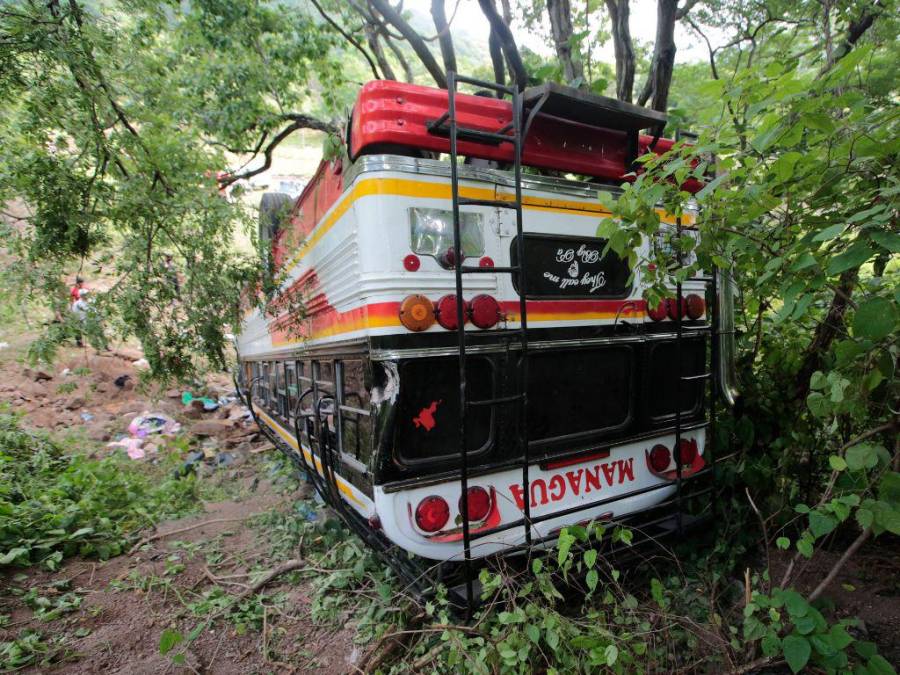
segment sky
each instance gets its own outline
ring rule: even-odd
[[[656,24],[656,0],[631,0],[630,25],[633,40],[652,44],[655,38]],[[465,31],[486,45],[489,28],[476,0],[461,0],[452,27],[454,32]],[[676,62],[706,61],[707,57],[706,45],[700,39],[694,36],[679,22],[676,26]],[[549,50],[545,43],[536,36],[525,33],[521,26],[513,25],[514,33],[519,43],[528,47],[537,53],[549,55]],[[403,5],[407,8],[415,8],[430,17],[431,0],[407,0]],[[609,40],[596,54],[603,61],[614,64],[613,41]],[[448,19],[454,7],[453,0],[446,0]],[[713,32],[710,36],[715,45],[717,36]]]

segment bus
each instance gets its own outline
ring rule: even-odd
[[[648,308],[641,278],[597,236],[598,223],[610,215],[597,198],[600,190],[616,194],[643,152],[665,153],[675,141],[659,137],[666,118],[660,113],[552,83],[523,90],[451,75],[448,90],[391,81],[372,81],[362,87],[348,123],[343,157],[325,160],[297,199],[271,194],[263,196],[260,231],[282,291],[275,310],[249,309],[236,342],[239,358],[238,386],[262,428],[307,474],[321,495],[363,539],[401,567],[416,559],[428,564],[463,562],[551,545],[565,526],[601,520],[638,524],[653,536],[683,530],[690,519],[685,506],[688,485],[711,472],[716,396],[734,400],[732,284],[714,270],[672,286],[674,297]],[[662,227],[694,237],[695,210],[676,217],[659,210]],[[662,239],[643,243],[646,248],[665,245]],[[684,188],[694,192],[702,186],[690,180]]]

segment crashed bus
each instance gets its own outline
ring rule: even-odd
[[[602,520],[633,524],[651,537],[683,530],[692,518],[684,507],[690,485],[712,472],[715,398],[734,398],[731,289],[714,271],[699,274],[672,288],[675,298],[648,308],[641,278],[596,235],[599,222],[610,215],[597,199],[599,188],[615,194],[641,154],[670,150],[674,141],[658,137],[666,118],[660,113],[551,83],[522,91],[451,74],[449,90],[378,80],[363,85],[349,121],[342,158],[323,162],[298,199],[264,195],[260,229],[286,298],[296,298],[304,310],[248,311],[239,336],[239,387],[261,426],[307,474],[322,496],[362,538],[413,579],[429,566],[519,552],[552,543],[565,526]],[[665,227],[693,236],[694,211],[675,217],[659,211]],[[273,218],[272,206],[287,203],[287,219]]]

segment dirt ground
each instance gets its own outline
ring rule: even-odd
[[[162,673],[169,672],[242,673],[301,672],[341,673],[351,671],[361,649],[353,644],[356,632],[351,622],[318,623],[311,620],[308,582],[275,581],[264,588],[267,595],[286,593],[287,600],[264,610],[263,630],[245,628],[221,617],[185,649],[185,663],[178,667],[159,651],[160,635],[168,628],[187,636],[201,619],[185,607],[218,585],[232,594],[242,590],[254,565],[258,568],[268,551],[263,533],[247,521],[248,516],[290,508],[296,497],[274,489],[262,462],[274,451],[236,401],[209,413],[181,402],[181,390],[161,390],[140,385],[140,353],[123,347],[103,354],[72,348],[51,368],[29,368],[12,358],[0,356],[0,400],[25,415],[25,424],[82,440],[96,454],[124,451],[105,444],[124,435],[132,418],[146,411],[164,413],[178,420],[205,453],[198,474],[221,485],[232,498],[204,505],[204,514],[165,523],[143,534],[157,538],[134,552],[104,562],[74,558],[55,571],[7,569],[0,577],[0,613],[11,615],[0,633],[0,641],[13,639],[26,629],[65,634],[65,649],[56,665],[23,672],[84,673]],[[51,623],[41,621],[9,591],[34,589],[47,596],[72,591],[82,599],[78,609]],[[226,395],[232,392],[231,380],[224,374],[210,379],[207,394]],[[142,461],[153,461],[153,443],[145,444],[147,455]],[[221,454],[229,456],[227,465],[217,466]]]

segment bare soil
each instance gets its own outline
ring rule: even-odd
[[[356,632],[351,621],[325,626],[311,619],[308,583],[291,584],[277,578],[260,593],[287,592],[288,603],[267,609],[264,630],[241,628],[222,616],[185,649],[185,663],[179,667],[159,651],[160,636],[167,627],[187,636],[206,617],[193,615],[185,606],[217,585],[210,575],[231,577],[218,582],[232,595],[242,591],[251,567],[267,567],[268,543],[246,518],[272,509],[290,509],[296,495],[282,495],[264,478],[263,459],[272,449],[253,423],[241,417],[242,409],[238,401],[211,413],[181,404],[181,391],[140,386],[140,352],[123,348],[100,354],[89,348],[66,350],[53,368],[28,368],[6,354],[0,354],[0,400],[23,414],[26,425],[84,439],[84,447],[99,455],[123,451],[105,445],[112,439],[125,435],[131,418],[145,411],[165,413],[181,422],[189,434],[197,426],[199,440],[210,455],[226,452],[234,457],[227,467],[215,467],[212,461],[201,464],[201,477],[224,484],[235,498],[206,505],[202,514],[162,524],[143,535],[159,537],[134,552],[104,562],[74,558],[53,573],[42,569],[6,570],[0,577],[0,613],[11,614],[7,627],[0,629],[0,641],[13,639],[28,628],[49,636],[65,634],[65,648],[56,664],[23,672],[86,673],[259,673],[292,672],[342,673],[352,670],[360,651],[353,643]],[[53,597],[52,583],[69,579],[71,589],[83,598],[79,609],[53,622],[41,622],[10,590],[39,588],[42,595]],[[208,394],[229,394],[232,383],[225,374],[210,378]],[[208,524],[169,535],[165,534],[200,523]],[[206,554],[214,550],[217,565],[210,564]],[[144,461],[152,461],[152,450]]]

